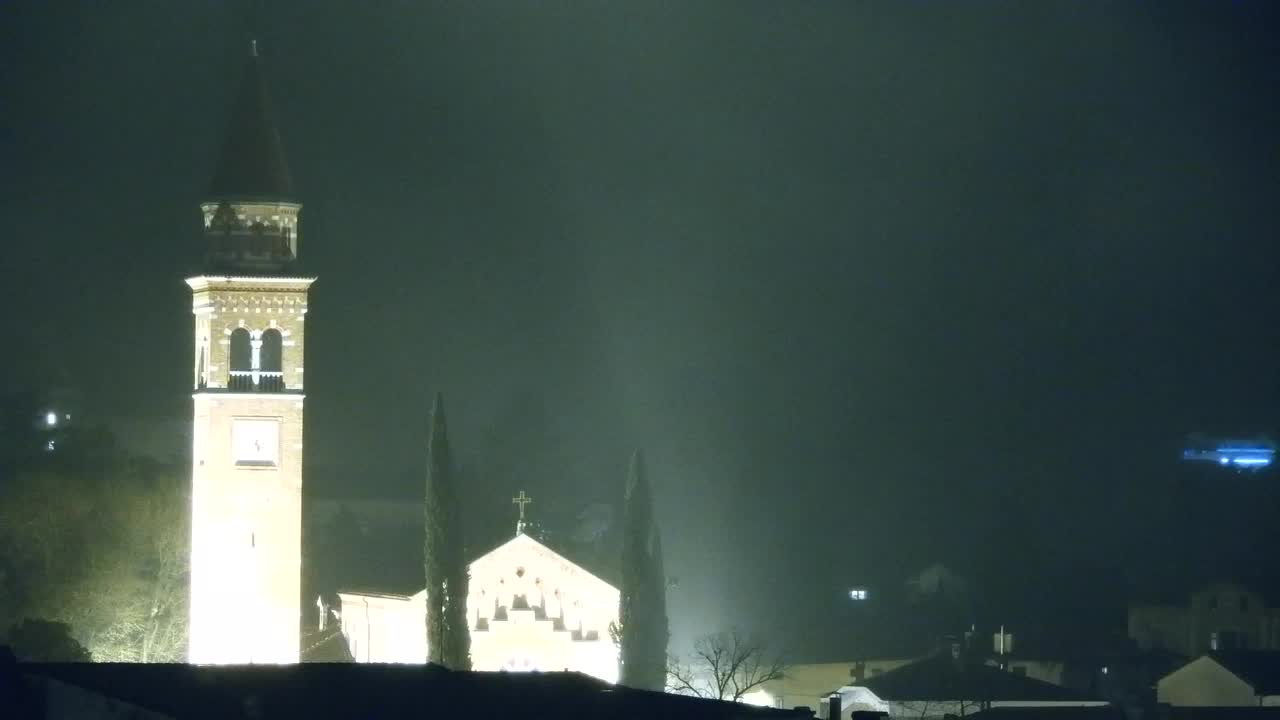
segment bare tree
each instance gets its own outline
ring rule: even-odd
[[[697,640],[692,654],[683,660],[672,656],[668,658],[667,687],[670,692],[700,697],[738,702],[750,693],[768,683],[785,677],[785,666],[780,657],[770,652],[764,643],[753,637],[732,630],[707,635]]]
[[[7,592],[0,608],[0,625],[27,617],[67,624],[97,661],[136,662],[175,662],[184,659],[186,638],[188,547],[188,514],[184,482],[166,478],[144,478],[114,467],[89,472],[81,468],[52,468],[21,474],[0,491],[0,547],[15,578],[14,592]]]
[[[967,700],[958,700],[954,701],[907,701],[895,703],[895,710],[894,715],[927,720],[949,716],[963,717],[989,708],[991,704],[987,701]]]

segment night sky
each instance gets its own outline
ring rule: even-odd
[[[1135,584],[1257,571],[1280,510],[1273,471],[1245,476],[1177,464],[1187,433],[1274,434],[1280,425],[1280,43],[1272,2],[508,2],[325,2],[5,2],[0,13],[0,298],[7,332],[3,373],[10,387],[73,386],[93,419],[189,423],[192,318],[185,278],[200,258],[198,203],[208,185],[250,36],[258,37],[282,138],[304,206],[299,254],[314,275],[307,348],[308,493],[412,498],[420,493],[430,395],[444,392],[473,526],[510,523],[510,494],[525,488],[548,523],[567,522],[587,503],[619,501],[630,450],[647,451],[668,562],[674,641],[729,623],[764,631],[805,657],[820,657],[855,624],[845,590],[852,585],[897,588],[910,573],[940,561],[988,586],[1041,585],[1049,595],[1121,602]],[[1045,599],[1009,591],[1010,617]]]

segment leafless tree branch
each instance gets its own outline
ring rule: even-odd
[[[772,681],[785,677],[785,666],[780,657],[770,654],[762,642],[733,630],[704,636],[697,641],[687,663],[673,657],[668,661],[668,689],[672,692],[740,702],[746,695]]]

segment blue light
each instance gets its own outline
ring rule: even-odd
[[[1234,465],[1260,467],[1271,464],[1271,459],[1267,457],[1237,457],[1230,459]],[[1226,463],[1226,458],[1223,458],[1223,462]]]
[[[1191,461],[1213,462],[1221,467],[1229,467],[1238,470],[1257,471],[1268,467],[1272,464],[1276,449],[1269,441],[1261,440],[1255,442],[1226,440],[1207,446],[1203,445],[1186,448],[1181,455],[1184,460]]]

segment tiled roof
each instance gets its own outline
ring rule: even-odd
[[[883,701],[1036,701],[1055,702],[1088,701],[1092,699],[1073,690],[978,663],[957,661],[947,654],[938,655],[880,674],[861,683]]]

